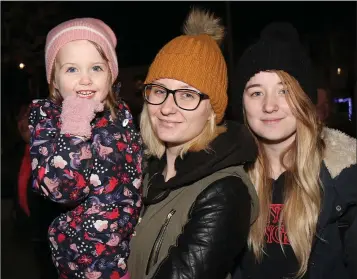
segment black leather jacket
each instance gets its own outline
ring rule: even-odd
[[[234,261],[245,246],[249,230],[250,214],[250,197],[247,188],[239,178],[230,176],[217,181],[206,188],[198,197],[190,212],[190,219],[177,241],[177,245],[171,248],[168,256],[161,264],[153,278],[158,279],[226,279],[227,273],[234,267]]]

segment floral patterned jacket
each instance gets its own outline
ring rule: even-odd
[[[141,203],[142,165],[142,140],[139,133],[135,130],[130,112],[126,104],[121,101],[118,105],[118,112],[115,121],[111,116],[109,110],[97,114],[92,123],[92,138],[86,141],[82,138],[60,133],[61,122],[60,121],[61,107],[47,99],[43,100],[34,100],[30,106],[29,126],[31,133],[30,149],[33,177],[33,189],[55,202],[66,204],[78,204],[74,209],[56,218],[49,228],[49,238],[54,262],[57,267],[62,278],[66,278],[69,274],[80,271],[88,277],[110,278],[126,274],[126,260],[129,255],[128,242],[138,219]]]

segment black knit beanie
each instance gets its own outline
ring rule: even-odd
[[[247,82],[258,72],[270,70],[283,70],[292,76],[297,80],[304,91],[310,98],[315,105],[317,97],[317,90],[314,79],[314,71],[310,60],[302,45],[299,40],[299,36],[297,31],[290,23],[284,22],[274,22],[265,27],[261,33],[259,41],[246,49],[235,67],[234,78],[232,82],[232,90],[231,94],[232,100],[231,105],[234,110],[240,110],[239,114],[243,112],[242,105],[242,97]]]

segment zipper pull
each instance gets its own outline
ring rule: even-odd
[[[169,221],[176,211],[177,210],[172,209],[174,210],[171,210],[167,216],[167,221]]]

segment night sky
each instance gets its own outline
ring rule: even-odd
[[[226,2],[194,2],[190,1],[184,2],[172,1],[160,2],[142,1],[120,2],[84,2],[63,2],[62,5],[65,10],[70,11],[67,16],[70,18],[87,16],[100,18],[112,27],[118,38],[118,51],[121,67],[149,64],[162,46],[171,39],[181,34],[181,26],[191,6],[198,6],[210,9],[223,19],[226,24]],[[318,33],[342,30],[350,34],[351,44],[356,44],[356,2],[278,2],[240,2],[230,2],[231,8],[233,45],[235,50],[235,55],[239,56],[244,48],[258,37],[261,29],[269,22],[279,20],[289,21],[296,27],[303,38],[306,33]],[[55,26],[60,22],[54,22]],[[37,2],[32,4],[41,4]]]

